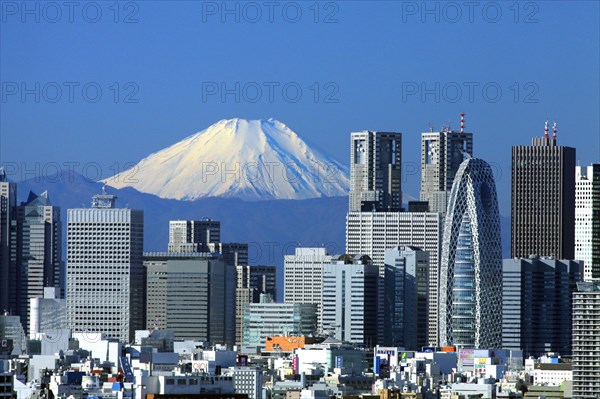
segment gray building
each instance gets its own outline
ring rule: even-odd
[[[45,287],[54,287],[60,292],[63,285],[64,272],[61,261],[62,233],[60,215],[60,208],[52,206],[47,191],[38,196],[30,191],[28,200],[17,208],[17,263],[19,271],[17,284],[19,309],[17,310],[25,330],[29,332],[29,299],[43,297]]]
[[[276,298],[276,266],[247,266],[238,265],[237,270],[236,303],[236,343],[240,344],[242,340],[243,308],[246,303],[258,303],[261,294],[270,295],[274,301]]]
[[[347,255],[342,255],[334,258],[330,264],[324,265],[323,274],[322,315],[322,325],[323,333],[333,337],[338,340],[368,347],[375,346],[377,335],[377,312],[378,298],[377,294],[379,271],[368,256],[360,255],[353,256]]]
[[[18,272],[16,258],[16,236],[17,202],[16,198],[17,194],[17,188],[15,183],[9,182],[3,167],[0,167],[0,277],[0,312],[5,312],[16,313],[18,310],[17,286]]]
[[[363,131],[351,133],[350,183],[349,206],[350,211],[400,211],[402,207],[402,190],[401,162],[402,134],[393,132],[381,132]]]
[[[267,336],[291,336],[314,335],[317,331],[317,305],[313,303],[286,303],[264,302],[262,303],[247,304],[244,306],[243,327],[243,335],[242,344],[245,346],[265,348]]]
[[[384,326],[385,332],[384,345],[388,346],[403,347],[409,350],[416,350],[428,344],[427,324],[428,320],[428,298],[429,254],[417,247],[401,246],[385,250],[385,311],[386,317]]]
[[[413,246],[421,248],[429,253],[429,274],[428,327],[428,341],[430,345],[438,345],[438,311],[439,273],[443,224],[441,213],[417,212],[350,212],[347,217],[346,240],[346,252],[368,255],[372,260],[374,265],[379,266],[380,278],[385,278],[385,250],[401,246]],[[382,343],[386,315],[383,307],[384,299],[383,289],[380,289],[378,323],[380,333],[378,338]]]
[[[503,259],[502,330],[502,347],[508,349],[522,349],[525,357],[533,356],[537,357],[549,352],[555,352],[568,357],[571,353],[572,290],[576,283],[582,280],[583,268],[581,261],[563,260],[548,258],[533,257],[526,258]]]
[[[561,259],[574,259],[575,235],[575,162],[576,152],[575,148],[557,145],[555,124],[553,138],[548,137],[548,126],[547,121],[544,137],[533,138],[531,146],[512,146],[511,233],[511,257],[526,258],[533,254]]]
[[[600,278],[600,164],[596,163],[586,167],[577,166],[575,171],[576,177],[575,212],[575,259],[584,260],[584,280],[589,281]]]
[[[450,196],[444,227],[440,280],[439,309],[440,344],[469,348],[499,348],[502,340],[502,307],[502,262],[499,211],[495,184],[490,165],[481,159],[467,158],[460,166],[456,174]]]
[[[168,252],[209,252],[208,243],[220,243],[220,222],[207,218],[200,220],[172,220],[169,224],[169,237]]]
[[[595,399],[600,391],[600,336],[598,330],[600,323],[600,282],[581,282],[577,284],[577,289],[573,294],[572,368],[573,372],[573,399]]]
[[[236,268],[224,262],[220,254],[200,253],[151,252],[144,254],[143,262],[146,269],[146,291],[147,327],[172,330],[175,334],[176,339],[183,339],[209,342],[213,344],[233,345],[235,338],[235,300]]]
[[[68,327],[75,333],[104,333],[109,337],[118,339],[123,342],[131,342],[135,337],[135,331],[145,327],[144,284],[144,271],[142,262],[143,246],[143,211],[115,207],[116,196],[104,193],[93,196],[92,208],[69,209],[67,219],[67,319]]]
[[[420,200],[429,202],[429,212],[439,212],[445,215],[454,177],[465,157],[465,154],[472,155],[473,151],[472,133],[466,133],[462,127],[460,131],[453,131],[448,127],[444,127],[438,132],[423,132],[421,138],[421,181]]]

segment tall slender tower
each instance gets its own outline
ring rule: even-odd
[[[461,126],[460,131],[453,131],[448,127],[444,127],[438,132],[431,131],[422,133],[421,146],[421,185],[420,200],[429,202],[429,211],[434,212],[446,213],[448,200],[456,172],[467,155],[472,156],[473,150],[472,133],[464,133],[464,114],[461,114]]]
[[[533,255],[552,257],[559,259],[574,259],[575,233],[575,166],[576,152],[575,148],[557,145],[556,126],[555,122],[552,137],[548,135],[548,122],[546,122],[544,137],[533,138],[531,146],[512,146],[511,237],[511,258],[526,258]]]
[[[600,391],[600,363],[598,363],[600,342],[600,335],[597,330],[597,324],[600,319],[600,282],[581,282],[577,284],[577,289],[573,294],[572,345],[573,399],[595,399]]]
[[[350,199],[349,211],[400,211],[402,207],[401,166],[401,149],[402,133],[362,131],[351,133]]]
[[[68,209],[67,252],[67,323],[72,332],[101,332],[125,342],[130,342],[134,337],[135,331],[145,328],[145,275],[143,265],[143,211],[115,207],[116,196],[104,193],[93,197],[92,208],[76,209]]]
[[[44,287],[55,287],[59,293],[62,286],[63,271],[61,267],[61,232],[60,207],[52,206],[47,191],[39,195],[30,192],[27,202],[17,207],[17,240],[18,244],[17,261],[19,269],[18,296],[19,307],[18,311],[24,328],[29,329],[29,303],[31,298],[44,298]]]
[[[17,300],[16,291],[18,275],[16,265],[16,193],[17,188],[15,183],[9,182],[3,167],[0,167],[0,277],[0,312],[7,311],[13,313],[17,312]]]
[[[455,178],[450,196],[444,228],[440,281],[440,301],[439,306],[440,340],[443,345],[453,345],[469,348],[500,348],[502,341],[502,265],[500,224],[496,190],[491,168],[485,161],[469,157],[460,166]]]
[[[584,260],[584,279],[587,281],[600,278],[600,164],[596,163],[586,167],[576,166],[576,181],[575,218],[575,259]]]

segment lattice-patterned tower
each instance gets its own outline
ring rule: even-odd
[[[502,319],[502,264],[500,228],[496,189],[490,165],[482,160],[468,157],[461,164],[455,177],[450,196],[443,237],[440,283],[439,321],[440,325],[440,340],[442,345],[453,345],[470,348],[497,348],[501,347]]]

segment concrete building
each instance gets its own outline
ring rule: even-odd
[[[409,212],[350,212],[347,217],[346,240],[346,252],[363,254],[369,256],[378,267],[381,279],[385,276],[385,262],[384,255],[386,250],[392,248],[400,246],[413,246],[418,247],[429,253],[429,263],[428,338],[429,344],[438,345],[438,318],[439,264],[441,256],[442,228],[443,224],[441,213]],[[381,290],[379,299],[381,304],[378,318],[381,334],[378,339],[383,340],[383,328],[385,317],[383,307],[383,290]]]
[[[364,131],[351,133],[349,211],[400,211],[402,207],[402,194],[401,185],[402,181],[401,166],[402,134],[393,132],[381,132]]]
[[[578,281],[582,280],[583,266],[580,261],[533,257],[526,259],[503,259],[502,306],[502,347],[509,349],[523,349],[525,357],[542,355],[548,352],[555,352],[568,357],[571,353],[572,301],[572,289]]]
[[[284,303],[311,303],[317,305],[317,316],[318,330],[320,331],[322,327],[322,292],[323,270],[325,264],[330,264],[332,260],[332,256],[328,255],[326,248],[295,248],[295,255],[285,255],[284,260]]]
[[[576,182],[575,195],[575,259],[584,260],[584,280],[589,281],[600,278],[600,164],[596,163],[586,167],[576,166],[575,175]]]
[[[266,336],[283,335],[287,336],[314,335],[317,330],[317,318],[316,313],[317,305],[313,303],[278,303],[270,302],[268,303],[260,303],[246,304],[244,308],[243,325],[243,337],[242,342],[243,346],[266,348]]]
[[[17,199],[17,187],[15,183],[8,181],[4,168],[0,166],[0,276],[3,276],[0,280],[0,313],[9,312],[15,314],[18,310],[17,285],[18,271],[16,261],[16,250],[15,252],[16,239]]]
[[[600,282],[581,282],[577,284],[577,290],[573,294],[573,317],[572,350],[573,388],[573,399],[579,399],[596,398],[600,390],[600,335],[598,331],[600,324]]]
[[[333,337],[338,340],[352,343],[366,347],[374,347],[377,336],[377,309],[378,267],[374,265],[368,256],[360,255],[353,256],[343,254],[329,264],[324,265],[323,276],[322,315],[322,327],[323,333]]]
[[[575,213],[575,162],[576,152],[575,148],[557,145],[555,124],[552,139],[548,135],[548,121],[546,124],[544,136],[533,138],[531,146],[512,146],[511,236],[511,258],[526,258],[533,254],[560,259],[574,259]]]
[[[147,316],[147,328],[168,329],[174,331],[176,339],[207,341],[214,344],[234,345],[235,340],[235,299],[236,267],[224,262],[221,255],[195,252],[186,253],[164,252],[144,253],[144,265],[146,269],[147,296],[146,300]]]
[[[145,327],[144,284],[144,271],[142,262],[143,246],[143,211],[115,207],[116,196],[108,195],[104,190],[103,194],[93,196],[92,208],[68,209],[67,254],[67,325],[74,333],[85,332],[100,332],[124,342],[133,342],[135,331]]]
[[[51,287],[44,288],[43,297],[37,297],[29,299],[29,313],[30,317],[29,330],[29,339],[35,339],[40,334],[49,329],[59,329],[63,328],[67,325],[66,318],[66,299],[61,299],[57,288]]]
[[[275,301],[276,297],[276,266],[259,266],[237,265],[237,272],[236,301],[236,343],[241,345],[242,339],[243,309],[246,303],[257,303],[261,294],[266,294],[271,296]]]
[[[231,367],[225,371],[224,375],[229,375],[233,376],[234,384],[236,393],[248,395],[248,399],[262,399],[263,375],[261,369],[253,367]]]
[[[385,311],[386,315],[384,344],[388,346],[399,346],[411,350],[416,350],[428,344],[427,325],[428,308],[427,304],[428,296],[429,254],[417,247],[405,246],[399,246],[385,251]]]
[[[441,344],[469,348],[499,348],[502,340],[502,310],[500,305],[502,301],[502,262],[499,212],[495,184],[490,165],[481,159],[467,158],[461,165],[455,177],[450,197],[444,228],[440,283],[439,324]]]
[[[460,165],[465,160],[465,154],[472,156],[473,151],[472,133],[465,133],[463,128],[459,131],[453,131],[448,127],[444,127],[438,132],[424,132],[421,136],[421,184],[420,199],[429,203],[429,212],[439,212],[445,215],[454,177]]]
[[[209,252],[208,243],[220,243],[220,222],[206,218],[200,220],[173,220],[169,222],[169,237],[168,252]]]
[[[29,308],[29,301],[34,298],[44,297],[44,287],[53,287],[57,288],[59,296],[63,287],[64,272],[61,261],[62,239],[62,232],[60,216],[60,207],[52,206],[47,192],[37,195],[31,192],[26,202],[17,207],[17,265],[19,272],[17,281],[18,301],[19,307],[16,313],[20,315],[24,327],[28,332],[30,319]]]

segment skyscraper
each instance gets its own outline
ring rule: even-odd
[[[549,352],[556,352],[564,356],[571,356],[572,290],[576,283],[582,280],[583,268],[580,261],[533,257],[528,259],[516,258],[503,260],[502,329],[502,348],[522,350],[525,357],[533,356],[537,357]]]
[[[472,133],[464,133],[464,114],[461,114],[461,131],[453,131],[448,127],[444,127],[438,132],[431,131],[422,133],[421,144],[421,183],[420,200],[429,202],[429,212],[440,212],[445,215],[454,177],[466,155],[472,156],[473,150]]]
[[[169,252],[209,252],[208,243],[220,243],[220,222],[206,218],[198,221],[192,220],[172,220],[169,224],[169,241],[168,248]]]
[[[600,319],[600,282],[595,282],[581,282],[577,284],[577,291],[573,293],[573,316],[572,349],[573,387],[572,395],[573,399],[596,399],[600,389],[600,335],[597,330]]]
[[[400,246],[412,246],[420,248],[429,253],[429,264],[428,337],[429,345],[438,345],[438,300],[439,282],[438,277],[441,254],[442,218],[441,213],[415,212],[350,212],[347,217],[346,240],[346,252],[368,255],[379,269],[381,278],[385,277],[385,250]],[[380,334],[377,338],[383,341],[384,337],[385,312],[383,307],[384,295],[384,290],[381,288],[379,299],[381,306],[379,306],[378,322]]]
[[[427,326],[428,318],[428,303],[429,254],[417,247],[405,246],[399,246],[385,251],[385,312],[387,316],[385,320],[385,328],[384,346],[400,346],[410,350],[416,350],[428,344]]]
[[[575,171],[576,179],[575,210],[575,259],[579,259],[584,261],[584,279],[587,281],[600,278],[600,164],[594,164],[586,167],[577,166]]]
[[[275,301],[276,297],[276,266],[259,266],[237,265],[236,310],[236,343],[242,343],[243,317],[245,304],[250,303],[258,303],[261,294],[270,295]]]
[[[561,259],[574,259],[575,211],[575,148],[557,145],[555,123],[553,138],[548,137],[548,123],[546,122],[544,137],[533,138],[531,146],[512,146],[511,237],[511,257],[526,258],[533,254]]]
[[[67,325],[75,333],[99,332],[128,343],[134,339],[135,330],[143,329],[145,325],[144,286],[144,272],[142,260],[143,250],[143,211],[115,207],[116,196],[108,195],[104,190],[103,194],[93,196],[92,208],[68,209],[67,252]]]
[[[440,325],[440,340],[443,345],[453,345],[469,348],[497,348],[501,346],[502,310],[502,265],[499,215],[496,190],[491,167],[481,159],[467,158],[460,166],[456,174],[450,196],[444,228],[440,281],[439,321]]]
[[[7,311],[13,313],[18,311],[17,297],[16,292],[18,274],[16,264],[16,200],[17,188],[15,183],[9,182],[3,167],[0,167],[0,277],[0,312]]]
[[[332,256],[327,254],[327,248],[295,248],[295,255],[285,255],[284,260],[284,303],[312,303],[317,305],[317,317],[318,329],[321,330],[322,326],[322,293],[323,269],[325,264],[330,264],[332,260]]]
[[[324,265],[323,274],[322,315],[322,326],[323,332],[339,340],[369,347],[373,347],[377,337],[377,288],[379,272],[378,267],[373,265],[370,258],[364,255],[343,255],[329,263]]]
[[[193,252],[180,253],[172,252],[144,252],[144,264],[147,275],[146,301],[147,317],[147,328],[168,329],[174,331],[176,339],[185,339],[207,341],[213,344],[233,345],[235,337],[235,299],[236,267],[225,262],[220,254]]]
[[[350,187],[349,206],[350,211],[398,211],[402,209],[401,165],[402,133],[361,131],[351,133]]]
[[[19,309],[17,310],[24,328],[29,332],[29,300],[33,298],[40,298],[44,296],[44,287],[55,287],[59,293],[62,287],[61,252],[62,247],[61,231],[60,208],[52,206],[47,191],[38,196],[30,192],[27,202],[17,207],[17,263],[19,271],[19,276],[17,285]]]

